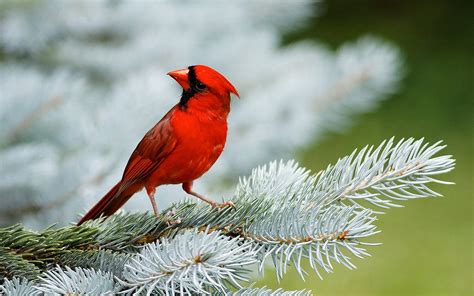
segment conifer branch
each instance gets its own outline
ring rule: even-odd
[[[432,177],[454,169],[454,160],[449,156],[435,156],[444,147],[437,143],[430,145],[420,140],[407,139],[395,143],[391,139],[375,147],[365,148],[341,159],[334,165],[314,175],[294,162],[274,162],[254,170],[249,177],[241,179],[232,198],[236,208],[215,208],[189,201],[180,202],[165,211],[159,218],[147,213],[119,213],[109,217],[87,222],[80,226],[47,229],[41,232],[29,231],[18,225],[0,229],[0,274],[4,279],[21,278],[26,280],[5,280],[1,289],[11,291],[34,288],[39,291],[54,291],[58,293],[93,293],[90,291],[112,291],[124,293],[202,294],[217,293],[227,294],[234,288],[242,289],[250,266],[256,263],[262,271],[267,258],[271,258],[280,279],[289,267],[294,267],[303,278],[306,274],[303,265],[304,260],[321,277],[321,271],[332,272],[334,263],[339,263],[349,268],[355,268],[350,256],[362,257],[370,256],[365,247],[376,244],[366,240],[378,232],[374,223],[379,212],[365,206],[374,204],[376,208],[395,206],[394,202],[440,195],[429,188],[429,183],[450,184]],[[249,288],[238,291],[237,296],[252,293],[259,295],[304,295],[306,291],[288,292]]]
[[[76,268],[74,270],[67,266],[64,268],[57,267],[44,273],[40,280],[39,284],[35,286],[36,289],[47,294],[70,295],[113,295],[120,291],[120,285],[115,282],[112,274],[98,270],[90,269]]]
[[[278,289],[274,291],[271,290],[266,288],[245,288],[247,289],[242,289],[233,294],[235,296],[308,296],[312,294],[308,291],[304,290],[292,291],[285,291],[282,289]]]
[[[3,285],[0,285],[0,292],[5,295],[10,296],[10,295],[21,296],[25,295],[33,296],[40,295],[40,291],[35,288],[34,282],[29,280],[25,278],[14,277],[13,279],[4,278]]]
[[[174,296],[177,292],[181,295],[194,294],[207,294],[211,292],[224,294],[232,287],[242,287],[239,281],[246,281],[245,273],[249,271],[243,268],[257,262],[255,248],[251,242],[247,242],[240,238],[230,238],[221,236],[219,232],[215,232],[208,234],[195,231],[180,233],[171,240],[165,238],[146,246],[125,265],[124,276],[126,280],[121,283],[126,287],[131,287],[126,291],[139,294],[145,291],[164,291]]]

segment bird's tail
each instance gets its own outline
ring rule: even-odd
[[[106,216],[112,215],[114,213],[125,204],[125,202],[138,190],[134,190],[135,188],[128,187],[123,189],[122,182],[118,182],[100,201],[81,218],[77,225],[80,225],[86,221],[100,217],[101,215]]]

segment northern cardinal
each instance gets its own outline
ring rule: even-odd
[[[185,192],[202,200],[214,207],[219,206],[234,206],[230,201],[219,205],[192,190],[193,181],[199,178],[213,165],[220,155],[226,142],[227,130],[227,118],[230,111],[230,93],[234,94],[239,97],[237,90],[226,78],[215,70],[205,65],[195,65],[187,68],[166,73],[179,83],[183,89],[180,101],[151,129],[147,132],[132,154],[126,166],[121,180],[79,221],[78,225],[102,215],[109,216],[122,207],[133,194],[145,188],[151,202],[155,215],[159,215],[154,196],[156,187],[166,184],[181,184]]]

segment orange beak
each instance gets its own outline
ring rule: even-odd
[[[186,69],[183,69],[172,71],[168,73],[167,74],[177,81],[182,87],[185,91],[186,90],[190,87],[188,77],[189,69],[185,68]]]

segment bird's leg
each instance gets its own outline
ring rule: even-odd
[[[155,192],[155,187],[146,187],[146,190],[150,200],[151,201],[154,213],[157,218],[162,218],[161,215],[158,210],[154,196]],[[168,217],[163,217],[165,222],[169,226],[182,223],[181,222],[181,220],[179,219],[173,221]]]
[[[155,187],[146,187],[146,190],[149,198],[152,204],[153,210],[156,217],[160,217],[154,196],[155,194]]]
[[[233,203],[230,201],[225,202],[221,204],[219,204],[216,202],[208,199],[202,195],[195,192],[192,189],[193,182],[186,182],[182,184],[182,187],[185,192],[196,197],[209,204],[214,208],[214,207],[218,207],[220,208],[228,206],[235,207],[234,203]]]

